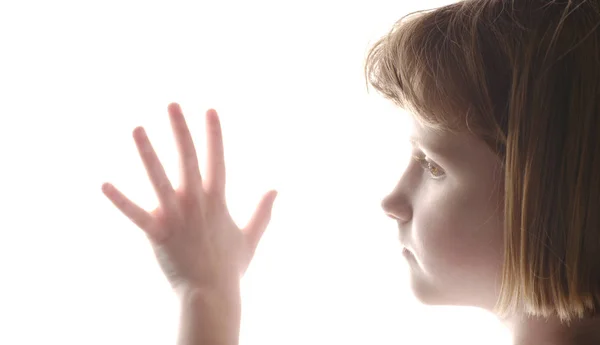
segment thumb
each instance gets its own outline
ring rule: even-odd
[[[251,256],[252,257],[256,248],[270,221],[273,205],[278,193],[277,191],[271,191],[264,195],[255,212],[245,228],[241,231],[245,234]]]

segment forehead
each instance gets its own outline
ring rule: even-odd
[[[468,147],[473,144],[471,139],[468,133],[461,134],[443,133],[421,125],[417,122],[413,120],[409,138],[414,147],[440,154],[448,155],[464,147]]]
[[[420,149],[432,157],[453,165],[466,165],[470,166],[476,163],[493,166],[500,164],[500,159],[488,146],[483,140],[468,132],[454,133],[440,132],[422,125],[413,120],[409,138],[409,141],[413,141],[416,148]]]

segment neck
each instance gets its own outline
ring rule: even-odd
[[[578,320],[573,320],[569,325],[561,323],[558,318],[540,318],[519,314],[502,321],[512,334],[514,345],[577,345],[600,344],[600,316]]]

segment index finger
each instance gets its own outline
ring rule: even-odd
[[[180,169],[180,184],[184,191],[188,192],[189,196],[194,196],[202,190],[202,180],[197,155],[191,134],[187,125],[180,106],[176,103],[171,103],[168,107],[169,116],[180,157],[179,161]]]
[[[206,186],[208,190],[218,197],[224,198],[225,190],[225,173],[224,148],[222,134],[222,130],[219,117],[215,109],[209,109],[206,114],[207,148],[207,167]]]

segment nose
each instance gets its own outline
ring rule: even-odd
[[[408,222],[412,216],[412,212],[409,204],[405,197],[401,195],[395,194],[390,194],[381,201],[381,206],[385,214],[389,217],[395,220],[403,222]]]

